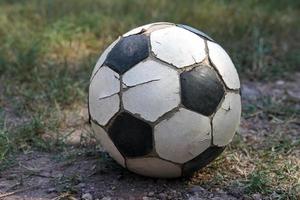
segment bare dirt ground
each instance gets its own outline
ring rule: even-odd
[[[207,189],[203,186],[195,185],[191,184],[187,178],[171,180],[157,179],[148,178],[133,174],[120,167],[103,152],[101,150],[83,150],[73,146],[67,146],[65,151],[61,152],[47,152],[31,151],[24,154],[17,155],[14,162],[11,167],[0,173],[0,199],[8,200],[19,199],[84,199],[88,200],[95,199],[101,199],[105,200],[112,199],[210,199],[218,200],[223,199],[260,199],[265,198],[259,194],[245,194],[235,191],[239,188],[223,189],[220,187],[213,187],[213,189]],[[281,111],[274,109],[268,107],[268,103],[262,103],[257,111],[243,117],[241,124],[240,135],[247,145],[252,145],[258,148],[267,144],[265,138],[271,134],[284,134],[295,141],[300,139],[300,129],[299,118],[294,116],[292,121],[282,120],[276,117],[281,115]],[[258,100],[266,97],[270,97],[278,102],[286,100],[297,102],[293,109],[300,109],[300,74],[296,74],[288,81],[279,80],[265,83],[245,81],[242,86],[243,105],[247,108],[252,104],[260,104]],[[266,106],[271,114],[267,117],[261,114]],[[76,143],[79,137],[77,132],[77,139],[73,138],[71,143]],[[272,199],[271,196],[265,199]],[[298,150],[299,159],[300,154]]]

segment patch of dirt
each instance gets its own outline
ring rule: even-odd
[[[211,198],[220,199],[237,199],[221,190],[210,192],[199,186],[189,186],[184,184],[184,179],[176,179],[170,180],[146,178],[132,173],[125,170],[120,167],[105,154],[93,155],[76,155],[76,159],[64,159],[63,154],[61,158],[57,157],[52,153],[30,152],[32,153],[20,155],[15,158],[17,165],[1,173],[0,178],[0,196],[12,192],[18,192],[4,198],[5,200],[22,199],[52,199],[61,195],[66,191],[73,191],[72,196],[76,198],[91,196],[100,199],[199,199],[200,196],[203,199]],[[70,149],[70,151],[76,151],[76,149]]]
[[[269,96],[276,99],[276,100],[281,102],[287,99],[291,100],[292,101],[300,101],[300,87],[299,89],[300,81],[300,73],[296,73],[290,77],[290,80],[279,80],[272,82],[257,82],[243,81],[242,88],[242,94],[244,102],[254,101],[257,100],[262,97]]]
[[[300,109],[300,73],[297,73],[291,76],[289,81],[279,80],[272,82],[262,83],[264,82],[252,82],[246,81],[242,84],[241,91],[243,108],[253,105],[259,108],[258,110],[247,116],[241,119],[240,134],[246,139],[248,144],[252,144],[257,147],[266,144],[265,138],[269,139],[275,136],[277,138],[287,138],[293,141],[300,141],[300,115],[299,117]],[[292,110],[295,114],[284,113],[284,109]],[[282,105],[279,109],[278,105]]]

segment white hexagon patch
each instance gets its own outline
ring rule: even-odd
[[[153,157],[148,157],[146,158],[126,159],[126,164],[128,169],[136,173],[141,174],[145,176],[155,177],[166,178],[171,178],[180,177],[181,175],[181,168],[180,166],[167,161],[165,161],[161,159]]]
[[[213,126],[213,144],[219,146],[224,146],[231,142],[232,139],[238,127],[240,122],[241,112],[241,98],[239,94],[233,93],[229,93],[225,95],[225,98],[221,106],[217,111],[214,117],[212,122]]]
[[[231,59],[223,48],[219,45],[213,42],[207,41],[209,52],[209,56],[211,61],[221,76],[226,86],[231,89],[239,89],[240,87],[240,83],[237,71]]]
[[[211,132],[210,119],[207,117],[180,107],[180,109],[173,116],[160,122],[154,129],[155,147],[157,152],[160,157],[177,163],[184,163],[194,158],[204,151],[210,146],[211,142]]]
[[[206,56],[205,48],[205,44],[203,39],[195,34],[185,29],[174,26],[156,31],[150,34],[150,38],[152,50],[156,57],[179,68],[182,68],[203,61]]]
[[[132,113],[140,115],[140,117],[146,120],[154,122],[162,115],[176,107],[180,102],[179,89],[180,91],[179,80],[179,76],[177,72],[164,64],[149,59],[144,62],[138,64],[128,71],[123,75],[123,87],[125,87],[123,93],[122,102],[123,100],[124,109]]]
[[[152,23],[141,26],[133,29],[124,34],[123,33],[123,37],[126,37],[132,35],[138,34],[144,32],[145,32],[149,29],[157,25],[160,26],[167,26],[174,25],[174,24],[167,22],[155,22],[157,23]]]
[[[89,92],[89,108],[92,119],[96,120],[99,124],[104,126],[114,114],[118,112],[120,101],[118,93],[120,92],[120,86],[119,75],[112,70],[106,66],[102,66],[96,74],[90,85]]]

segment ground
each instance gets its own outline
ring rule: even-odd
[[[77,198],[120,199],[238,199],[274,199],[278,198],[289,199],[295,199],[300,198],[300,168],[300,134],[299,115],[289,115],[283,118],[289,108],[299,111],[299,104],[295,103],[288,104],[283,102],[298,102],[300,98],[300,74],[292,75],[289,81],[278,80],[270,82],[258,82],[244,81],[242,85],[242,92],[244,112],[240,130],[233,142],[226,150],[223,155],[210,165],[196,173],[193,177],[170,180],[146,178],[127,171],[116,164],[101,148],[95,148],[93,139],[82,141],[84,146],[79,147],[80,139],[75,131],[66,141],[73,145],[66,145],[63,152],[47,152],[32,150],[22,154],[15,154],[13,163],[0,173],[0,197],[8,195],[2,199],[73,199]],[[86,119],[86,112],[82,111],[76,114],[83,117],[74,117],[75,113],[69,113],[70,117],[74,119],[73,123],[83,123]],[[272,103],[264,102],[265,98],[272,97]],[[283,107],[276,107],[275,103],[285,106]],[[83,129],[90,129],[87,125]],[[264,155],[259,155],[262,150]],[[279,175],[278,170],[283,170]],[[275,143],[271,140],[279,140]]]
[[[299,11],[300,5],[298,0],[238,1],[219,0],[213,1],[153,0],[149,1],[131,0],[29,0],[25,1],[9,0],[0,0],[0,199],[81,199],[101,198],[112,199],[227,199],[300,199],[300,123],[299,60],[300,18]],[[91,72],[101,52],[120,35],[137,26],[157,21],[166,21],[190,25],[203,31],[224,47],[232,59],[239,73],[242,84],[243,109],[240,130],[235,136],[233,141],[219,158],[189,178],[170,180],[152,179],[139,176],[119,167],[96,143],[88,122],[87,107],[87,93]]]

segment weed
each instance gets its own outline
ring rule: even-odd
[[[271,191],[267,190],[269,189],[268,185],[270,180],[268,179],[268,175],[266,174],[262,171],[255,171],[250,175],[249,179],[246,184],[246,192],[251,193],[260,193],[265,194]]]

